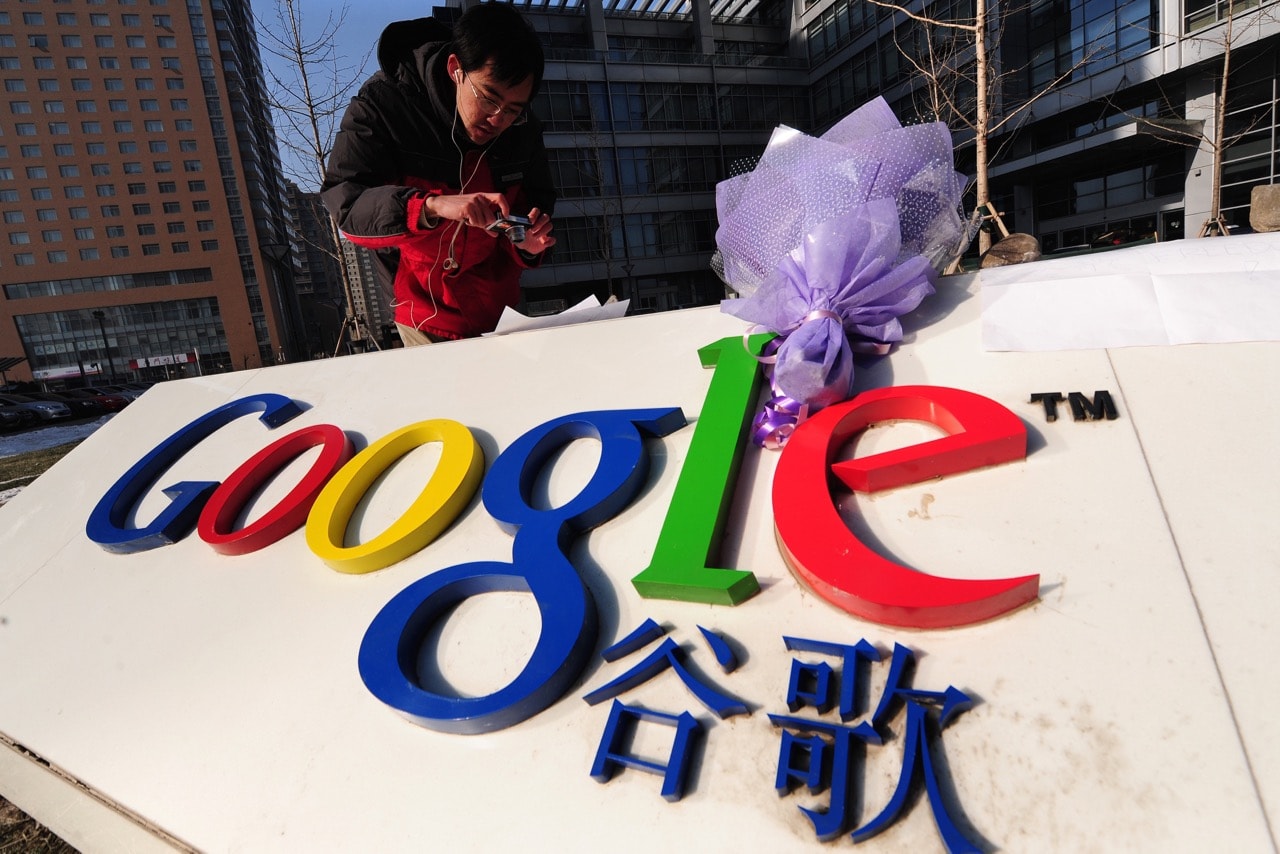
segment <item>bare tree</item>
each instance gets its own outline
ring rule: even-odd
[[[310,38],[304,29],[301,0],[275,0],[273,22],[256,15],[260,48],[280,62],[265,64],[269,102],[279,126],[278,142],[290,156],[283,171],[302,188],[321,186],[336,131],[353,90],[362,82],[369,52],[356,65],[337,52],[337,36],[351,11],[348,5],[328,14],[323,25]],[[377,347],[376,336],[369,334],[366,321],[354,309],[352,276],[341,254],[341,236],[333,219],[324,215],[332,245],[317,247],[334,259],[340,274],[345,302],[345,316],[337,347],[340,351],[344,332],[354,341],[367,340]]]
[[[988,0],[974,0],[973,19],[950,20],[929,15],[886,0],[866,0],[871,4],[899,13],[917,24],[907,45],[895,32],[894,38],[899,51],[923,81],[929,101],[935,110],[935,118],[953,129],[966,129],[971,133],[975,150],[975,215],[983,215],[990,202],[989,164],[993,158],[990,149],[991,139],[1020,119],[1035,103],[1073,75],[1090,60],[1086,55],[1031,96],[1016,104],[1003,103],[999,95],[1004,77],[1017,72],[997,66],[996,56],[1008,9],[994,28],[989,17]],[[991,239],[987,230],[979,232],[979,250],[984,252],[990,247]],[[966,94],[970,81],[973,88],[971,104]]]
[[[1210,9],[1221,8],[1223,13],[1220,21],[1201,28],[1187,40],[1219,54],[1219,65],[1213,84],[1213,102],[1205,119],[1183,119],[1135,117],[1144,133],[1194,148],[1209,157],[1210,187],[1209,209],[1198,233],[1200,237],[1230,234],[1220,209],[1225,156],[1230,148],[1254,130],[1260,122],[1259,117],[1245,118],[1240,126],[1229,132],[1228,122],[1231,75],[1237,70],[1234,52],[1245,37],[1250,26],[1261,28],[1264,22],[1275,22],[1275,8],[1267,9],[1256,0],[1226,0],[1224,5],[1213,4]],[[1252,20],[1244,21],[1236,15],[1252,15]],[[1269,55],[1264,52],[1261,58],[1268,59]]]

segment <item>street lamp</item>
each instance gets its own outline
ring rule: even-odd
[[[91,315],[96,319],[101,335],[103,348],[103,352],[107,360],[110,376],[110,380],[113,385],[117,383],[113,360],[111,356],[106,332],[104,322],[105,312],[101,310],[94,310]]]

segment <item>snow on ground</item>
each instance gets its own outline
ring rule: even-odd
[[[113,416],[107,415],[93,421],[67,425],[55,425],[31,429],[20,433],[5,435],[0,435],[0,458],[15,456],[21,454],[50,448],[84,439],[108,421]],[[20,491],[20,487],[12,489],[0,489],[0,505],[4,504]]]

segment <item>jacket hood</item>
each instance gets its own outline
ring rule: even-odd
[[[400,68],[406,64],[414,65],[414,53],[425,44],[436,42],[446,42],[452,40],[452,29],[434,18],[420,18],[412,20],[393,22],[385,28],[378,42],[377,55],[380,68],[390,79],[396,79]]]

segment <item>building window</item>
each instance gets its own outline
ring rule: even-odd
[[[157,133],[164,132],[164,126],[162,121],[158,120],[148,120],[144,122],[144,131],[151,133]]]
[[[139,223],[137,229],[139,236],[151,236],[157,234],[156,226],[152,223]]]
[[[25,216],[22,211],[6,211],[4,214],[4,222],[7,224],[15,224],[25,222]]]
[[[100,211],[103,217],[120,217],[120,206],[113,204],[101,206]]]
[[[33,200],[52,200],[53,196],[50,188],[33,188],[31,191],[31,196]]]
[[[69,209],[69,215],[71,220],[85,220],[89,219],[89,208],[82,206],[74,206]]]
[[[66,62],[66,68],[73,70],[86,70],[88,67],[87,61],[85,57],[67,57]]]
[[[189,252],[189,243],[185,241],[180,241],[171,243],[171,248],[174,253],[185,253]]]
[[[81,123],[82,132],[86,134],[101,134],[102,132],[101,123],[97,121],[86,121]]]
[[[151,244],[143,244],[142,249],[143,254],[149,256],[160,255],[160,245],[153,243]]]
[[[68,253],[64,250],[53,250],[46,253],[47,260],[51,263],[66,263],[68,260]]]
[[[98,260],[100,257],[99,250],[94,247],[80,248],[78,252],[81,261],[87,261]]]
[[[129,247],[125,246],[112,246],[110,249],[111,258],[125,258],[129,256]]]
[[[125,174],[143,174],[143,165],[139,162],[134,162],[126,162],[122,164],[122,169]]]
[[[151,205],[148,203],[139,203],[132,206],[132,211],[134,215],[149,215],[151,212]]]
[[[181,212],[181,202],[164,202],[162,206],[163,212],[166,214],[177,214]]]
[[[159,193],[166,194],[176,193],[176,182],[169,182],[163,181],[158,184]]]
[[[206,189],[206,183],[202,180],[194,180],[188,182],[188,190],[191,192],[204,192]]]
[[[131,195],[141,195],[146,193],[146,187],[145,183],[138,182],[140,183],[129,183],[127,186],[127,192]]]
[[[109,197],[114,196],[116,192],[114,184],[101,184],[96,186],[96,195],[99,197]]]
[[[76,228],[74,231],[75,238],[79,240],[90,240],[94,239],[94,230],[91,228]]]
[[[114,48],[114,37],[110,35],[96,35],[94,38],[95,47],[100,48]]]
[[[44,243],[59,242],[63,241],[61,230],[53,229],[42,231],[42,239]]]
[[[30,237],[28,233],[24,232],[10,232],[9,237],[9,241],[11,245],[24,245],[30,243]]]
[[[103,82],[104,88],[108,91],[124,91],[124,81],[120,78],[104,78]]]
[[[107,238],[123,238],[125,235],[125,230],[123,226],[114,225],[112,226],[107,226],[105,230],[105,234]]]
[[[180,221],[176,221],[167,223],[167,230],[169,234],[176,234],[185,233],[186,229],[185,223]]]
[[[153,140],[148,143],[148,148],[151,153],[163,153],[168,151],[168,142],[164,140]]]
[[[43,222],[54,221],[58,220],[57,211],[53,209],[37,209],[37,219]]]
[[[201,240],[201,247],[203,251],[217,251],[219,244],[216,239],[209,240]]]
[[[99,57],[99,65],[101,70],[115,70],[120,68],[120,64],[118,58],[114,57]]]

